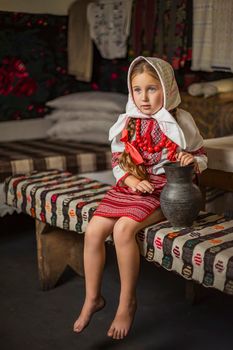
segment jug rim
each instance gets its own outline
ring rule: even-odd
[[[193,168],[194,166],[194,162],[191,163],[187,165],[181,166],[179,161],[174,161],[176,162],[169,162],[163,165],[163,167],[176,168]]]

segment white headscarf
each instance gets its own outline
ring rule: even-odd
[[[126,106],[126,113],[120,115],[116,123],[111,128],[109,132],[109,140],[111,141],[120,134],[125,127],[128,118],[152,118],[156,119],[163,133],[170,139],[184,149],[186,148],[186,141],[182,130],[172,115],[167,111],[174,109],[180,104],[181,100],[173,69],[169,63],[158,58],[152,57],[148,57],[138,56],[131,64],[128,71],[128,87],[129,93],[128,98],[128,102]],[[131,89],[131,75],[134,65],[143,60],[144,60],[150,64],[155,70],[160,80],[162,86],[164,98],[163,107],[155,113],[149,116],[144,114],[138,109],[133,100]],[[181,110],[185,115],[185,111]]]

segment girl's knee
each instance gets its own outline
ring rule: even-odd
[[[103,225],[98,225],[95,220],[91,220],[87,226],[85,233],[85,242],[96,244],[103,243],[107,237],[107,236],[111,234],[111,233],[108,228]]]
[[[127,222],[123,220],[118,220],[118,221],[115,225],[113,231],[113,238],[116,245],[124,245],[135,239],[135,229]]]
[[[88,243],[96,244],[101,243],[105,240],[105,235],[101,234],[101,232],[100,232],[93,227],[92,226],[88,226],[85,233],[85,242]]]

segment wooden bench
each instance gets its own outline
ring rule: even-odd
[[[111,186],[97,181],[85,178],[62,171],[55,170],[27,175],[16,175],[8,178],[5,182],[6,203],[19,209],[35,218],[36,224],[36,232],[39,276],[42,290],[46,290],[55,286],[67,265],[83,277],[83,233],[96,208],[106,192]],[[168,270],[173,271],[190,281],[194,281],[206,287],[212,287],[233,295],[233,220],[229,220],[219,215],[202,212],[194,223],[193,227],[183,229],[176,232],[166,220],[148,227],[137,234],[137,240],[141,255],[151,262],[158,264]],[[190,292],[190,283],[188,288]]]

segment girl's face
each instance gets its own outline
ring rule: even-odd
[[[144,72],[134,76],[131,82],[132,92],[133,99],[137,107],[142,113],[147,115],[151,115],[155,113],[160,110],[163,106],[163,90],[160,81],[154,78],[153,76],[146,72]]]

